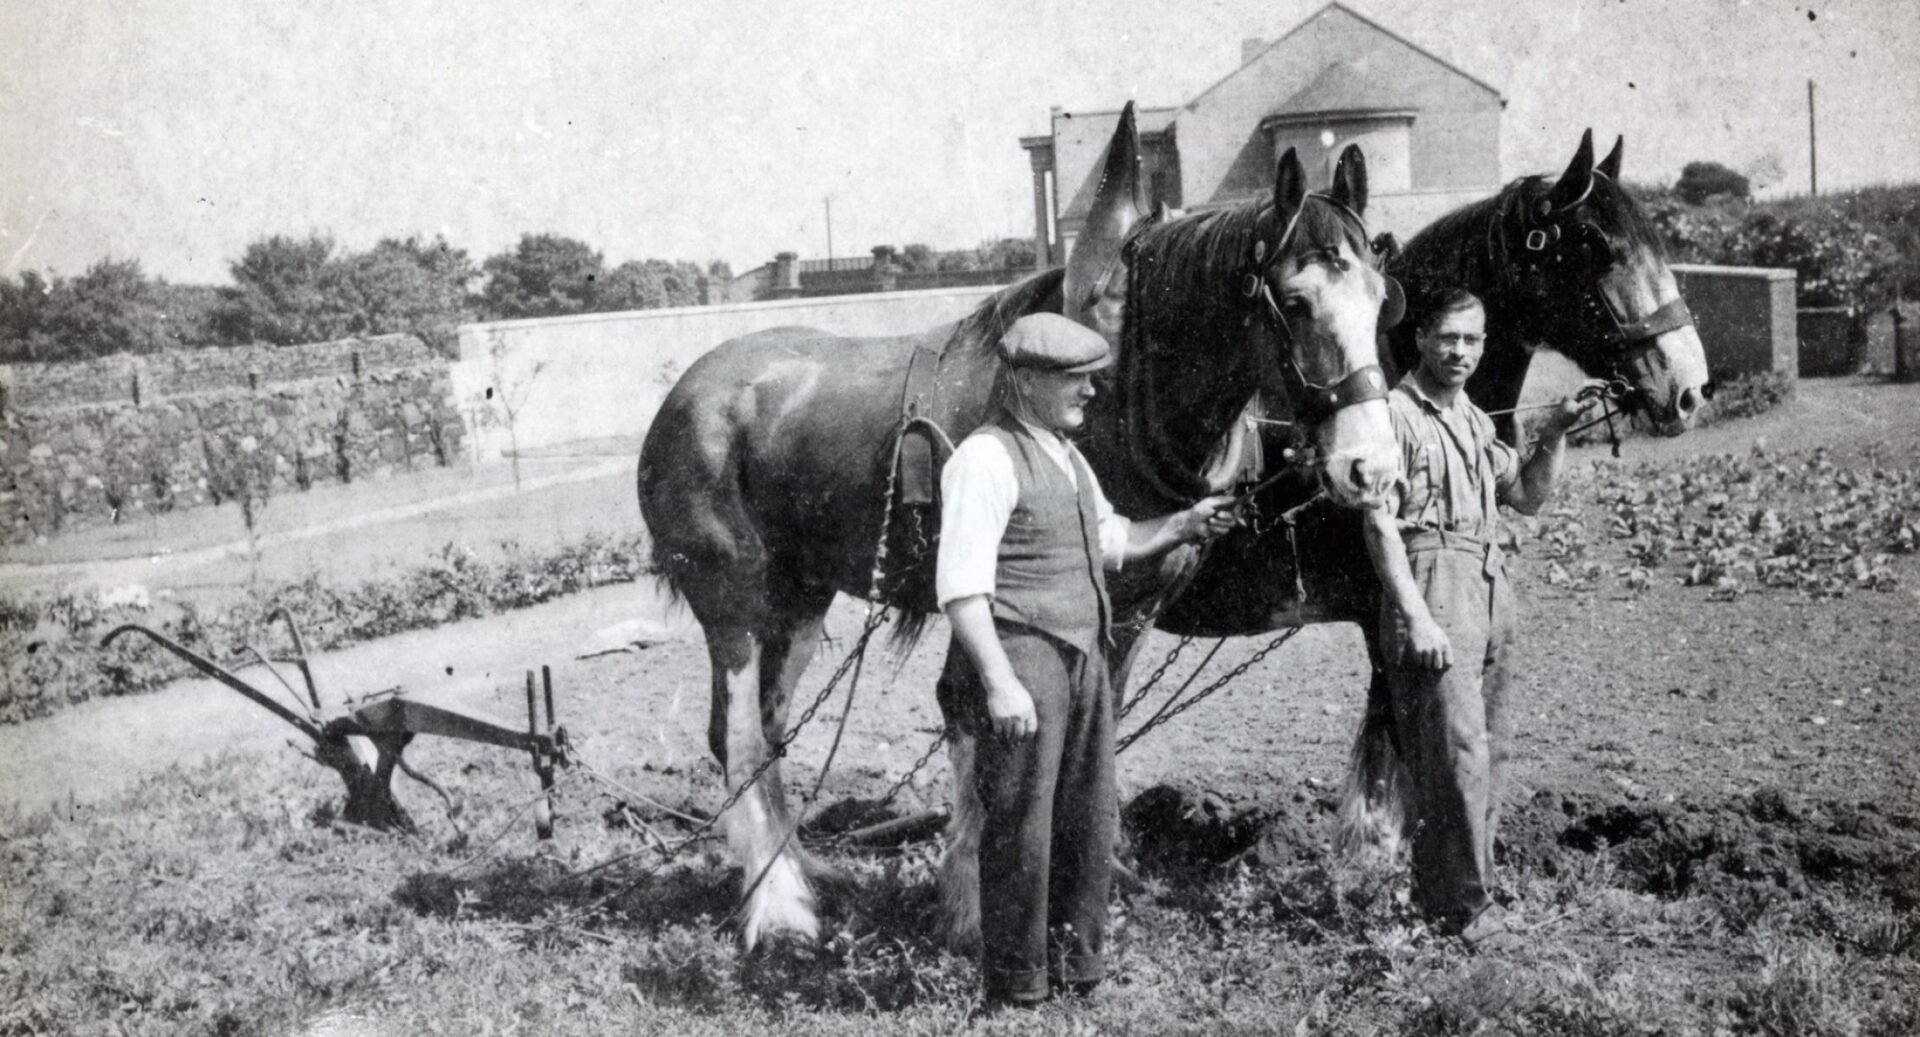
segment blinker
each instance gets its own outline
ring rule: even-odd
[[[1387,330],[1397,325],[1404,319],[1406,308],[1406,301],[1403,288],[1397,279],[1383,274],[1386,290],[1378,323],[1379,330]]]

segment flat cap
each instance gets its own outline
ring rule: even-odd
[[[1021,317],[1010,326],[1001,341],[1002,356],[1009,365],[1078,374],[1096,371],[1111,365],[1112,360],[1106,340],[1098,333],[1060,314],[1036,313]]]

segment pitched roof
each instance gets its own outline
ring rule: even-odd
[[[1504,106],[1506,98],[1498,88],[1437,55],[1425,48],[1342,3],[1334,0],[1303,19],[1284,34],[1273,40],[1242,64],[1188,101],[1186,107],[1191,107],[1223,84],[1239,75],[1246,66],[1257,60],[1327,13],[1336,10],[1397,41],[1442,66],[1494,94]]]

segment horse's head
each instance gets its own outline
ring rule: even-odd
[[[1343,155],[1328,192],[1308,193],[1303,165],[1291,150],[1280,160],[1272,199],[1183,217],[1164,209],[1149,216],[1137,199],[1137,147],[1129,111],[1124,113],[1108,153],[1102,185],[1064,276],[1064,312],[1110,337],[1120,361],[1103,383],[1107,404],[1096,404],[1095,427],[1109,426],[1138,480],[1162,502],[1220,489],[1196,474],[1257,390],[1286,405],[1311,437],[1318,469],[1329,492],[1344,505],[1369,506],[1383,498],[1400,469],[1384,400],[1387,384],[1379,366],[1377,336],[1384,310],[1396,320],[1402,305],[1398,287],[1380,272],[1362,222],[1367,200],[1365,159],[1357,147]]]
[[[1590,129],[1564,173],[1552,184],[1532,177],[1511,188],[1522,193],[1499,226],[1506,263],[1518,289],[1536,302],[1537,337],[1576,362],[1590,375],[1623,381],[1627,386],[1626,407],[1646,412],[1657,431],[1674,436],[1688,429],[1710,389],[1704,350],[1657,235],[1618,180],[1624,141],[1618,139],[1610,153],[1596,165]]]
[[[1380,271],[1380,260],[1362,222],[1367,202],[1367,172],[1362,150],[1350,145],[1341,155],[1328,193],[1306,193],[1303,168],[1290,148],[1278,167],[1274,202],[1254,235],[1239,294],[1258,303],[1253,323],[1278,340],[1264,385],[1271,388],[1274,374],[1294,417],[1312,429],[1324,487],[1342,504],[1367,507],[1379,503],[1400,473],[1399,459],[1386,406],[1386,378],[1379,364],[1379,332],[1401,321],[1406,306],[1399,284]]]

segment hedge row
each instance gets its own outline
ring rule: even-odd
[[[284,631],[266,620],[283,607],[301,627],[309,652],[332,649],[393,634],[535,605],[600,585],[632,581],[649,570],[644,537],[598,537],[539,553],[508,542],[499,561],[485,561],[449,543],[428,564],[345,587],[328,584],[317,573],[251,593],[232,608],[208,610],[180,600],[151,604],[141,595],[68,594],[31,600],[0,598],[0,658],[6,679],[0,689],[0,724],[39,718],[91,698],[139,693],[195,672],[185,662],[145,638],[126,637],[103,649],[99,639],[120,623],[140,623],[223,665],[243,666],[242,648],[251,643],[285,650]]]
[[[1752,203],[1734,199],[1691,205],[1669,190],[1636,190],[1644,210],[1665,241],[1672,261],[1795,269],[1801,306],[1873,307],[1894,297],[1920,298],[1920,184],[1856,190],[1840,194]]]

